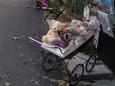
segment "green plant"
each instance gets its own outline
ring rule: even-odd
[[[84,14],[83,16],[84,12],[84,9],[86,6],[89,7],[90,11],[93,5],[94,7],[94,0],[67,0],[66,7],[68,9],[73,13],[74,18],[81,20],[85,19],[84,18]]]
[[[92,6],[96,5],[95,6],[97,5],[93,4],[95,3],[93,2],[97,0],[52,0],[49,7],[53,8],[53,10],[58,11],[60,11],[60,7],[62,6],[66,9],[71,12],[72,16],[76,19],[80,20],[84,20],[84,8],[87,7],[91,10]],[[66,3],[64,2],[62,1],[66,1]]]
[[[63,1],[61,0],[52,0],[49,5],[50,8],[53,8],[53,10],[58,11],[59,11],[61,6],[63,5]]]

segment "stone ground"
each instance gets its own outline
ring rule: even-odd
[[[43,14],[42,10],[38,10],[33,8],[32,9],[31,0],[0,0],[0,86],[58,86],[58,80],[62,79],[61,71],[59,70],[54,71],[49,73],[46,73],[42,68],[42,64],[41,62],[42,58],[40,52],[42,50],[39,46],[34,43],[31,43],[29,39],[28,41],[28,36],[30,36],[34,37],[39,40],[40,40],[45,31],[44,31],[46,27],[45,26],[42,20]],[[92,86],[114,86],[114,80],[112,81],[97,81],[97,84],[94,83]]]
[[[57,81],[54,79],[60,79],[61,75],[57,75],[57,72],[54,72],[53,75],[51,71],[51,73],[46,73],[42,68],[41,60],[42,58],[40,54],[40,52],[41,48],[37,45],[33,43],[30,42],[27,37],[30,36],[38,38],[36,39],[41,39],[41,37],[44,33],[44,26],[42,20],[43,14],[42,10],[38,10],[33,8],[32,9],[31,0],[0,0],[0,86],[57,86]],[[58,71],[59,74],[61,72],[59,71]]]

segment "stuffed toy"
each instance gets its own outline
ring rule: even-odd
[[[85,23],[74,19],[73,19],[71,23],[71,24],[74,29],[75,27],[77,31],[76,31],[78,35],[86,35],[87,33],[87,29],[84,24]]]
[[[75,40],[71,40],[69,43],[69,47],[68,45],[65,50],[68,51],[74,47],[75,44],[76,46]]]
[[[63,40],[67,43],[68,43],[76,37],[74,36],[83,36],[87,35],[87,31],[85,27],[82,22],[76,20],[72,20],[71,25],[70,23],[70,27],[69,25],[65,28],[60,31],[58,31],[58,35],[59,34],[61,39]]]
[[[91,18],[89,22],[87,22],[87,28],[96,30],[100,28],[100,23],[96,17],[94,16],[92,17]]]
[[[47,34],[42,37],[42,42],[47,43],[51,43],[55,40],[60,39],[60,37],[58,33],[58,31],[64,28],[65,26],[65,24],[55,20],[52,20],[51,23],[51,28],[47,33]]]
[[[68,31],[70,30],[61,30],[57,32],[59,33],[57,34],[59,34],[61,39],[67,43],[68,43],[72,40],[72,36],[73,36],[71,32]]]
[[[43,0],[41,4],[42,9],[47,9],[49,5],[49,0]]]
[[[71,23],[71,26],[74,28],[76,28],[76,25],[79,21],[75,19],[73,19]]]
[[[80,36],[87,35],[87,31],[86,27],[82,25],[83,26],[78,26],[77,28],[77,32],[78,32]]]
[[[65,23],[65,28],[63,28],[63,29],[58,31],[58,33],[61,39],[68,43],[74,38],[74,35],[75,37],[78,33],[77,34],[77,29],[74,27],[72,27],[71,23]]]
[[[76,28],[70,27],[71,28],[67,31],[70,32],[73,36],[77,36],[78,34],[78,32]]]
[[[67,43],[69,43],[72,39],[73,41],[74,37],[78,35],[78,33],[77,29],[69,26],[70,27],[65,28],[67,29],[63,29],[60,31],[58,31],[58,35],[59,34],[61,39],[65,41]]]
[[[83,22],[76,20],[72,20],[71,24],[74,29],[75,27],[77,31],[76,31],[78,35],[83,36],[81,35],[86,35],[87,34],[87,30],[86,27],[85,27]]]
[[[55,39],[57,40],[52,41],[52,45],[54,45],[60,47],[64,49],[69,45],[68,43],[60,39]]]

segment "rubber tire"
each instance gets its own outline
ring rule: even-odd
[[[70,75],[70,86],[77,86],[81,79],[84,73],[84,65],[82,64],[77,64],[75,68],[73,70]],[[73,82],[72,80],[73,78],[72,74],[73,75],[74,72],[75,74],[76,70],[79,66],[80,68],[81,66],[82,70],[81,74],[78,78],[78,79]],[[76,79],[76,76],[75,77]],[[73,85],[73,83],[74,83],[74,84]]]
[[[89,72],[87,73],[92,72],[93,68],[94,69],[96,62],[96,56],[95,55],[91,55],[87,61],[85,68],[86,72]],[[90,64],[90,62],[93,57],[94,61],[94,62]],[[89,64],[93,66],[89,69],[88,70],[88,66]]]

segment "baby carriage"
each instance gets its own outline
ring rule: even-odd
[[[93,29],[91,30],[89,30],[87,35],[85,37],[86,39],[84,40],[81,36],[77,37],[75,41],[74,40],[74,45],[70,46],[67,47],[69,48],[64,49],[60,47],[56,46],[46,43],[40,42],[37,40],[31,37],[29,37],[29,39],[35,42],[42,47],[44,51],[42,52],[43,60],[43,68],[48,72],[55,68],[56,63],[58,63],[62,64],[62,60],[64,63],[64,68],[67,72],[69,77],[69,81],[71,85],[76,84],[74,85],[78,84],[81,79],[82,75],[83,77],[84,72],[88,72],[88,73],[92,71],[94,69],[96,62],[96,50],[98,42],[98,38],[99,32],[98,30],[96,34]],[[88,52],[89,54],[87,55],[83,55],[85,54],[78,55],[78,53],[82,51],[87,44],[89,49]],[[46,51],[48,52],[45,52]]]

